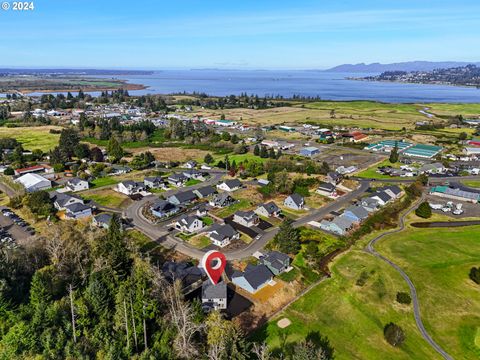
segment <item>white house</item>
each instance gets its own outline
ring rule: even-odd
[[[207,231],[207,235],[210,239],[214,245],[221,247],[227,246],[234,240],[240,238],[240,233],[235,230],[231,225],[227,224],[213,224]]]
[[[204,222],[195,216],[191,216],[185,215],[179,218],[175,223],[175,228],[183,232],[190,233],[194,233],[199,231],[204,228]]]
[[[89,189],[89,185],[88,181],[78,178],[73,178],[69,180],[68,180],[66,184],[66,188],[71,191],[74,192],[85,190]]]
[[[219,184],[217,186],[218,189],[230,192],[240,189],[242,186],[242,184],[240,180],[236,179],[232,179],[230,180],[226,180]]]
[[[284,206],[296,210],[301,210],[304,208],[305,204],[304,198],[300,195],[296,193],[294,193],[286,198],[284,201]]]
[[[27,174],[20,176],[18,179],[14,180],[24,186],[25,190],[28,192],[33,192],[41,190],[45,190],[51,188],[51,181],[46,179],[43,177],[37,174],[33,173],[27,173]]]
[[[264,204],[259,205],[255,211],[259,216],[269,217],[273,216],[278,218],[281,214],[281,209],[273,202],[269,202]]]
[[[225,282],[221,282],[214,284],[208,280],[203,283],[202,288],[202,307],[215,310],[222,310],[227,308],[227,287]]]
[[[337,196],[335,184],[327,182],[321,182],[318,187],[316,191],[318,194],[330,197],[335,197]]]
[[[57,210],[61,211],[66,209],[66,207],[76,203],[82,204],[84,203],[83,199],[77,196],[73,196],[65,193],[60,193],[55,191],[55,192],[50,193],[50,196],[53,201],[54,206]]]
[[[241,225],[248,227],[256,226],[259,222],[259,218],[257,214],[253,211],[243,211],[239,210],[234,214],[233,221]]]
[[[136,182],[131,180],[127,180],[117,184],[115,188],[116,191],[124,194],[129,196],[137,194],[141,194],[146,192],[146,188],[144,184],[139,182]]]
[[[68,219],[80,219],[84,218],[89,217],[92,215],[92,210],[89,206],[79,203],[75,203],[65,207],[66,211],[64,216]]]

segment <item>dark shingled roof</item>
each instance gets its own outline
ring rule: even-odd
[[[265,265],[261,265],[253,266],[248,266],[243,274],[243,275],[247,282],[251,285],[254,290],[258,289],[262,285],[269,281],[273,276],[269,269]],[[239,277],[234,275],[239,275],[238,273],[233,275],[235,277]]]
[[[227,287],[226,283],[222,282],[220,282],[215,285],[209,280],[206,281],[202,283],[202,299],[217,299],[226,298],[227,296]]]

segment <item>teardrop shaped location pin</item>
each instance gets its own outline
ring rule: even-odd
[[[226,264],[226,259],[225,255],[220,252],[215,250],[211,250],[206,253],[203,257],[201,262],[202,266],[205,270],[211,282],[215,285],[218,283],[224,271]]]

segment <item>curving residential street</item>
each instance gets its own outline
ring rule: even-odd
[[[366,246],[365,251],[380,259],[388,264],[392,267],[402,276],[409,286],[413,304],[414,315],[416,324],[422,336],[444,359],[453,360],[453,358],[434,341],[425,328],[421,318],[420,308],[416,289],[414,284],[405,272],[397,265],[392,261],[381,255],[374,249],[374,245],[381,239],[388,235],[400,232],[405,229],[405,218],[425,199],[422,197],[409,208],[400,218],[399,227],[393,230],[381,234],[370,241]]]

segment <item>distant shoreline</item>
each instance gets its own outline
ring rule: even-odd
[[[454,84],[446,82],[408,82],[404,81],[386,80],[375,80],[363,78],[351,77],[347,77],[344,79],[355,81],[373,82],[384,83],[406,84],[425,85],[430,85],[449,86],[461,88],[475,88],[480,90],[480,86],[474,85],[458,84]]]
[[[117,87],[81,87],[73,89],[71,88],[42,89],[21,89],[13,90],[26,95],[33,93],[51,93],[74,92],[79,92],[80,90],[84,92],[94,92],[111,91],[115,91],[121,89],[129,91],[136,90],[144,90],[149,87],[141,84],[126,84],[126,83],[121,86]]]

